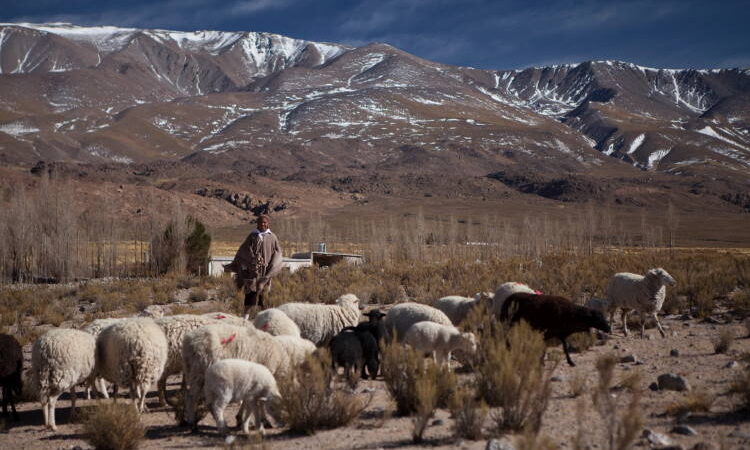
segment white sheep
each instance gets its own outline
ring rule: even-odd
[[[96,375],[101,377],[119,386],[129,387],[132,398],[138,411],[142,412],[146,410],[145,401],[148,390],[161,376],[168,358],[168,345],[164,333],[154,320],[146,318],[135,318],[114,324],[102,330],[96,341]]]
[[[37,339],[32,346],[31,377],[34,388],[39,395],[44,416],[45,427],[56,432],[55,410],[57,399],[62,393],[69,392],[71,400],[71,415],[75,415],[76,399],[76,385],[83,383],[93,385],[94,377],[96,338],[90,334],[82,331],[73,329],[56,328],[48,331]]]
[[[244,433],[249,434],[249,425],[251,413],[255,416],[256,426],[262,435],[264,433],[263,422],[265,418],[265,403],[277,401],[281,396],[275,378],[268,368],[260,364],[239,359],[223,359],[209,366],[206,371],[205,378],[204,395],[209,408],[217,424],[219,433],[225,433],[227,428],[224,416],[224,409],[231,403],[241,402],[240,412],[237,417],[245,417],[242,421],[242,429]]]
[[[246,326],[239,326],[226,323],[219,323],[210,325],[192,331],[184,336],[182,354],[184,371],[183,376],[187,386],[185,401],[185,421],[197,428],[196,409],[204,388],[206,368],[219,360],[231,358],[251,361],[267,366],[272,373],[288,370],[290,363],[290,359],[287,348],[270,334],[255,329],[252,325]]]
[[[479,292],[472,298],[460,296],[449,296],[443,297],[436,301],[433,306],[446,314],[450,319],[454,325],[458,325],[466,319],[471,310],[483,303],[489,303],[495,295],[489,293]]]
[[[606,299],[601,298],[591,297],[583,304],[588,308],[596,310],[606,315],[610,310],[610,302]]]
[[[502,284],[496,289],[492,302],[492,312],[496,319],[500,317],[503,305],[506,299],[512,294],[519,293],[539,294],[540,292],[532,289],[526,284],[518,282],[507,282]]]
[[[422,321],[414,324],[409,328],[402,341],[418,351],[431,354],[437,363],[443,365],[448,364],[450,360],[451,352],[458,350],[471,354],[476,353],[477,347],[477,341],[474,333],[462,333],[456,327],[444,325],[428,321]]]
[[[408,302],[396,305],[387,311],[383,324],[386,335],[389,339],[395,336],[395,338],[401,340],[411,326],[417,322],[428,321],[437,323],[448,326],[452,326],[453,324],[448,316],[440,310],[424,304]]]
[[[614,324],[614,314],[617,307],[621,308],[621,318],[623,322],[624,334],[628,336],[627,317],[632,310],[638,311],[641,318],[641,337],[645,335],[645,315],[649,315],[653,318],[662,337],[667,337],[658,319],[657,314],[661,309],[666,296],[666,284],[675,286],[676,282],[672,276],[662,268],[649,269],[645,276],[631,273],[617,273],[610,280],[607,290],[607,299],[609,303],[610,322]]]
[[[283,304],[277,308],[286,314],[299,328],[302,337],[311,341],[316,345],[322,345],[328,342],[345,327],[357,325],[360,317],[359,306],[359,300],[354,294],[345,294],[337,299],[334,305],[324,304],[294,303]]]
[[[199,315],[185,314],[169,316],[165,316],[156,320],[157,325],[163,330],[168,344],[168,358],[163,372],[158,382],[158,389],[160,404],[163,406],[166,402],[166,383],[169,376],[180,374],[183,370],[182,357],[182,342],[185,335],[191,331],[204,326],[217,323],[229,323],[234,325],[243,326],[247,324],[243,319],[236,316],[216,318],[219,313],[213,313],[210,315]]]
[[[81,330],[90,334],[97,338],[101,331],[108,326],[130,319],[128,318],[103,318],[101,319],[97,319],[84,326]],[[97,377],[94,382],[96,388],[105,398],[109,398],[107,390],[107,383],[104,379]],[[89,401],[91,398],[91,386],[86,386],[86,397]]]
[[[307,357],[313,353],[316,349],[316,346],[310,341],[297,336],[283,335],[274,336],[274,340],[280,344],[285,350],[289,357],[291,366],[297,366],[303,363]]]
[[[300,337],[301,335],[300,330],[296,323],[285,314],[282,310],[275,308],[269,308],[258,313],[253,322],[254,326],[258,329],[269,333],[274,336],[285,335]]]

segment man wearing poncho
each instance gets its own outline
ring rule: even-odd
[[[224,267],[225,271],[236,272],[236,280],[238,288],[243,288],[245,295],[244,303],[245,309],[245,319],[249,319],[250,310],[255,307],[263,310],[271,285],[271,279],[281,270],[282,252],[277,236],[270,231],[270,218],[266,215],[260,215],[256,220],[257,227],[248,236],[239,248],[232,262]]]

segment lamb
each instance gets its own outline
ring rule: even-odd
[[[373,335],[368,328],[347,327],[334,337],[329,344],[331,352],[332,362],[334,370],[339,366],[344,367],[344,376],[353,386],[355,378],[353,374],[360,373],[362,378],[367,379],[369,375],[373,380],[377,376],[379,369],[379,352],[378,343]]]
[[[452,326],[453,324],[448,316],[440,310],[428,305],[410,302],[397,304],[389,310],[384,320],[384,325],[386,337],[391,338],[402,339],[410,327],[417,322],[428,321],[437,323],[448,326]]]
[[[533,290],[527,284],[516,282],[507,282],[500,285],[495,292],[492,302],[492,311],[495,317],[499,319],[500,318],[503,305],[507,298],[516,293],[526,293],[533,294],[535,293],[540,294],[541,292]]]
[[[422,352],[432,354],[437,364],[446,365],[450,362],[451,351],[460,350],[469,354],[475,354],[477,349],[477,341],[474,333],[462,333],[456,327],[444,325],[428,321],[423,321],[416,323],[409,328],[404,337],[404,342],[416,350]]]
[[[359,323],[355,326],[346,327],[341,331],[350,330],[361,332],[367,332],[372,335],[376,343],[379,343],[384,334],[383,329],[383,323],[382,319],[387,315],[376,308],[364,314],[363,315],[368,317],[368,321]]]
[[[545,339],[557,338],[561,341],[567,361],[570,366],[576,366],[569,355],[569,346],[566,340],[569,335],[578,332],[587,332],[591,327],[608,333],[612,332],[605,316],[601,312],[583,306],[577,305],[562,297],[540,294],[516,293],[506,299],[501,312],[501,320],[508,320],[511,325],[521,320],[525,320],[533,328],[543,333]]]
[[[166,404],[166,383],[169,376],[178,374],[183,371],[182,358],[182,342],[185,335],[191,331],[201,327],[223,321],[237,325],[243,325],[247,323],[239,317],[230,317],[216,318],[218,312],[211,315],[196,315],[186,314],[162,317],[156,320],[157,325],[163,330],[168,344],[168,358],[163,372],[157,383],[160,403],[162,406]]]
[[[449,296],[443,297],[436,301],[433,306],[446,314],[450,319],[454,325],[459,325],[467,317],[471,310],[485,302],[489,303],[494,296],[482,292],[476,294],[473,298],[458,296]]]
[[[345,327],[357,325],[359,321],[359,300],[354,294],[345,294],[337,299],[334,305],[323,304],[289,303],[277,307],[299,326],[302,337],[311,341],[316,345],[323,345],[327,343],[339,332]]]
[[[290,366],[290,359],[287,348],[270,334],[255,329],[252,325],[246,326],[239,326],[226,323],[219,323],[206,326],[192,331],[184,336],[182,352],[184,377],[187,387],[185,399],[185,415],[184,420],[195,428],[197,427],[196,412],[197,406],[204,388],[206,369],[212,364],[222,359],[233,358],[255,362],[267,366],[272,373],[288,370]]]
[[[257,314],[253,322],[254,326],[258,329],[275,336],[286,335],[301,337],[300,330],[296,323],[289,318],[284,312],[276,308],[269,308]]]
[[[2,406],[3,415],[7,417],[8,413],[7,408],[9,403],[15,421],[20,420],[16,410],[14,397],[22,395],[23,383],[22,379],[23,355],[22,347],[16,338],[7,334],[0,334],[0,386],[2,390],[3,399]]]
[[[114,324],[102,330],[96,341],[96,375],[101,377],[117,385],[129,387],[131,396],[139,412],[146,411],[145,400],[149,387],[159,379],[165,367],[168,357],[168,344],[164,333],[154,320],[146,318],[134,318]]]
[[[632,310],[638,311],[641,318],[641,337],[645,336],[645,319],[644,314],[650,315],[655,320],[658,330],[663,338],[667,337],[657,316],[663,305],[666,295],[666,285],[675,285],[676,281],[668,272],[661,268],[650,269],[644,276],[631,273],[617,273],[610,280],[607,290],[607,299],[609,303],[610,320],[614,322],[615,308],[621,307],[621,316],[625,336],[628,336],[627,317]]]
[[[72,329],[56,328],[48,331],[36,340],[32,347],[31,378],[39,394],[44,416],[45,427],[56,432],[55,410],[57,399],[63,392],[69,392],[71,400],[71,416],[75,415],[76,399],[76,385],[83,383],[93,385],[94,377],[96,338],[90,334],[83,331]]]
[[[265,417],[265,404],[269,401],[278,401],[281,397],[276,381],[270,370],[266,367],[260,364],[239,359],[224,359],[209,366],[205,374],[205,381],[204,394],[210,410],[216,422],[220,433],[225,433],[227,428],[224,418],[224,410],[229,403],[241,402],[241,408],[238,417],[244,417],[242,424],[243,433],[249,434],[250,412],[254,414],[257,428],[264,435],[263,421]]]

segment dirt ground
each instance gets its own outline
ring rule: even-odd
[[[572,354],[577,367],[573,368],[563,362],[554,371],[554,392],[541,432],[562,448],[571,448],[572,440],[581,426],[591,448],[603,448],[602,424],[592,406],[589,392],[583,395],[586,406],[585,419],[579,424],[575,413],[577,400],[571,397],[569,382],[577,372],[587,376],[587,387],[596,384],[596,357],[611,351],[620,356],[635,355],[636,363],[617,363],[615,377],[616,382],[634,371],[641,371],[645,388],[661,374],[669,372],[685,376],[694,390],[704,390],[716,395],[716,400],[709,413],[696,413],[681,422],[697,430],[695,437],[670,433],[676,420],[663,414],[668,405],[685,397],[684,393],[669,391],[652,391],[646,388],[642,400],[645,423],[644,427],[666,436],[675,444],[688,449],[701,442],[732,449],[750,448],[750,414],[733,412],[733,399],[728,393],[733,379],[743,368],[742,355],[750,351],[750,339],[745,338],[747,331],[740,323],[709,323],[695,319],[685,320],[678,316],[670,316],[661,320],[667,329],[668,338],[662,339],[655,330],[648,330],[649,339],[642,339],[636,336],[624,337],[618,326],[611,339],[580,354]],[[412,419],[394,417],[394,408],[381,379],[373,381],[362,381],[356,389],[361,395],[372,398],[364,412],[350,426],[321,432],[311,436],[295,436],[281,429],[270,430],[264,439],[267,448],[324,449],[416,448],[411,442]],[[26,403],[19,405],[20,422],[6,421],[6,431],[0,433],[0,449],[89,448],[81,433],[81,425],[70,422],[69,401],[64,397],[58,404],[57,414],[58,432],[44,431],[42,414],[38,403]],[[212,448],[226,446],[225,437],[217,434],[212,417],[205,418],[197,435],[175,424],[170,408],[159,408],[153,391],[149,398],[150,411],[142,416],[148,428],[142,449]],[[486,440],[470,441],[453,438],[451,429],[453,422],[448,411],[438,410],[426,432],[424,447],[481,449],[486,447]],[[721,330],[728,327],[733,330],[737,338],[727,354],[714,354],[713,342]],[[234,428],[235,444],[248,443],[247,439]],[[82,400],[77,404],[85,406],[95,405],[95,400]],[[637,446],[647,448],[651,445],[644,439],[639,439]],[[226,414],[231,425],[236,410],[232,409]],[[461,374],[461,382],[467,382],[472,374]],[[670,356],[671,349],[677,349],[679,356]],[[178,386],[175,378],[170,387],[175,390]]]

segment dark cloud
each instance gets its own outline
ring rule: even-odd
[[[9,0],[0,11],[0,20],[7,22],[69,22],[82,25],[106,25],[187,30],[205,29],[267,31],[305,39],[360,45],[370,42],[385,42],[425,58],[447,63],[485,68],[511,68],[550,63],[565,63],[591,59],[620,59],[656,67],[722,67],[747,64],[750,57],[750,30],[746,23],[748,2],[742,0],[711,2],[695,0],[632,0],[628,1],[518,0],[353,0],[346,2],[330,0],[186,0],[109,2],[81,0],[66,2],[50,0],[25,1]]]

